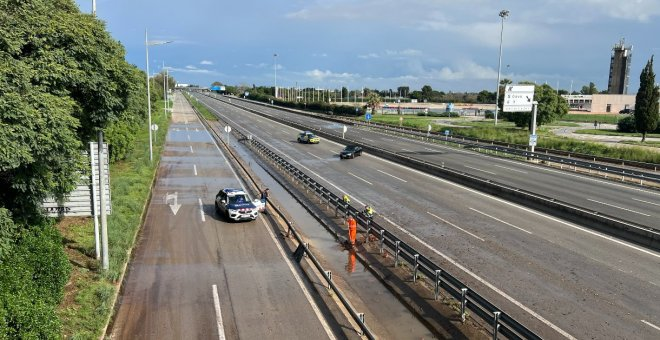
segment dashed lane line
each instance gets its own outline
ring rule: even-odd
[[[462,231],[467,234],[474,237],[475,238],[479,239],[480,241],[484,241],[486,240],[482,238],[458,226],[436,215],[432,213],[427,211],[428,214],[451,226]]]
[[[377,169],[377,171],[382,173],[388,176],[392,177],[401,181],[407,183],[407,180],[405,180],[396,176],[395,176],[384,171],[380,170]]]
[[[224,327],[223,323],[221,310],[219,301],[219,297],[217,289],[217,285],[213,284],[215,285],[212,285],[212,291],[214,303],[214,306],[216,314],[216,321],[218,332],[219,340],[226,340],[225,336]]]
[[[464,167],[479,171],[487,173],[492,175],[496,175],[497,174],[486,170],[481,169],[466,165],[464,165]]]
[[[616,208],[627,211],[645,216],[650,217],[651,215],[643,213],[633,210],[625,208],[611,204],[595,200],[591,199],[586,199],[589,201],[590,201],[604,205]]]
[[[354,174],[350,172],[348,172],[348,174],[356,178],[361,180],[370,185],[374,185],[372,183]]]
[[[495,220],[499,222],[507,225],[520,230],[529,234],[531,234],[533,233],[529,231],[520,227],[514,225],[508,222],[502,220],[498,218],[485,213],[471,207],[469,209],[483,215]]]

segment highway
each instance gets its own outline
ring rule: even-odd
[[[660,254],[529,209],[367,154],[352,160],[339,160],[338,153],[343,146],[325,139],[318,145],[304,145],[296,142],[297,130],[201,95],[195,95],[232,126],[246,131],[339,195],[348,193],[357,207],[368,203],[376,208],[378,222],[387,221],[395,233],[516,318],[546,338],[660,338],[660,258]],[[507,184],[544,191],[546,195],[650,225],[655,224],[660,213],[657,193],[623,185],[517,162],[489,157],[467,151],[414,141],[370,131],[350,129],[346,136],[369,144],[384,145],[399,152],[434,161]],[[261,111],[291,117],[297,121],[329,130],[339,130],[342,126],[255,105]]]
[[[574,205],[656,229],[660,229],[660,191],[647,189],[617,182],[523,162],[489,156],[472,151],[415,140],[362,128],[350,127],[346,133],[346,138],[382,148],[392,152],[448,167],[469,174],[557,199]],[[341,136],[341,125],[267,106],[235,100],[234,103],[266,113],[320,129]]]
[[[336,339],[344,326],[339,324],[317,304],[317,294],[283,250],[261,215],[256,221],[244,223],[231,223],[214,213],[214,197],[219,189],[225,187],[243,187],[242,183],[182,96],[178,95],[175,102],[173,117],[145,221],[127,272],[111,328],[107,332],[111,338],[127,339]]]

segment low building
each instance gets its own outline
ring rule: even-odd
[[[635,104],[635,99],[636,95],[616,94],[595,94],[591,95],[561,95],[567,102],[571,111],[581,111],[593,113],[618,113],[623,110],[628,109],[633,109]]]

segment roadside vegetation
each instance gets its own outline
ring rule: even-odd
[[[603,135],[613,136],[636,137],[642,137],[642,133],[632,132],[620,132],[616,130],[608,129],[580,129],[575,131],[575,133],[580,134]],[[660,133],[649,133],[646,137],[656,138],[660,138]]]
[[[195,98],[190,96],[187,92],[181,92],[185,94],[184,95],[188,100],[206,120],[213,121],[217,121],[218,117],[213,113],[209,111],[207,107],[198,102]]]
[[[140,212],[146,196],[139,182],[154,172],[133,166],[131,162],[144,162],[144,136],[146,132],[146,93],[145,74],[135,66],[127,63],[123,46],[111,38],[103,22],[89,14],[82,14],[73,0],[33,0],[28,2],[0,0],[0,189],[0,304],[0,339],[58,339],[65,334],[80,338],[88,338],[75,321],[77,316],[91,317],[109,308],[108,297],[113,295],[126,255],[127,235],[139,225],[139,219],[131,219],[123,209]],[[76,186],[89,161],[85,154],[89,142],[95,142],[99,131],[104,131],[104,141],[110,145],[109,161],[114,165],[111,180],[114,211],[109,220],[111,258],[110,271],[100,272],[90,241],[94,228],[79,228],[69,219],[57,220],[43,216],[41,204],[47,196],[62,199]],[[98,300],[99,304],[90,309],[79,308],[67,303],[81,299]],[[152,94],[153,106],[163,97],[162,75],[160,85],[154,83]],[[78,280],[81,270],[87,276],[99,279],[92,288],[87,287]],[[133,177],[122,181],[116,172],[122,166],[130,169]],[[134,201],[121,201],[127,191]],[[96,330],[89,338],[99,338]],[[172,87],[176,81],[170,77]],[[92,322],[105,322],[101,318]]]
[[[621,114],[567,114],[560,120],[574,122],[589,123],[593,124],[595,120],[596,121],[603,124],[617,124],[619,120],[626,117],[631,115]]]

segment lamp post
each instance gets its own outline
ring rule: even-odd
[[[505,18],[509,15],[509,10],[503,10],[498,14],[501,18],[501,25],[500,44],[499,53],[498,72],[496,92],[496,99],[495,116],[494,114],[495,120],[495,125],[497,125],[498,119],[499,104],[498,106],[499,98],[500,77],[501,71],[502,50],[503,32],[503,26]]]
[[[273,54],[274,64],[274,77],[275,81],[274,90],[275,98],[279,97],[278,96],[277,79],[277,64],[276,59],[278,55],[279,54],[275,53]]]
[[[145,29],[145,39],[146,61],[146,74],[147,90],[148,112],[148,119],[149,139],[150,161],[154,160],[153,159],[153,148],[152,135],[151,112],[150,91],[149,60],[148,47],[150,46],[166,44],[173,41],[154,41],[150,42],[148,39],[147,29]]]

